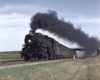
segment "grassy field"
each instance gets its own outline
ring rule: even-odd
[[[69,59],[63,60],[59,62],[55,62],[51,63],[41,64],[30,66],[26,66],[13,68],[5,69],[0,70],[0,80],[100,80],[100,57],[93,57],[95,58],[80,59],[72,60],[74,59]]]
[[[9,58],[8,59],[10,58],[13,59],[11,58],[15,59],[19,59],[20,57],[20,52],[18,51],[11,51],[7,52],[0,52],[0,59],[5,59]]]

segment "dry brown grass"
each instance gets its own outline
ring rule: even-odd
[[[95,58],[79,59],[74,60],[70,59],[66,60],[63,60],[59,62],[55,62],[51,63],[41,64],[30,66],[26,66],[14,68],[4,69],[0,70],[0,80],[100,80],[100,59],[99,59],[100,57],[95,57]]]

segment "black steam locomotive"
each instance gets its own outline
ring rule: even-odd
[[[35,60],[36,62],[36,60],[47,59],[49,60],[54,59],[65,58],[69,57],[73,57],[74,54],[75,56],[75,51],[72,50],[58,43],[58,42],[51,38],[47,36],[43,35],[39,33],[36,33],[32,32],[32,31],[31,29],[30,33],[25,36],[25,41],[24,39],[25,44],[23,45],[22,50],[20,53],[21,54],[21,58],[24,58],[25,61],[31,60]]]

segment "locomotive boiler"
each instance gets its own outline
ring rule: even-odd
[[[25,43],[22,47],[22,51],[20,52],[21,56],[21,58],[22,58],[26,61],[30,60],[34,60],[37,61],[35,60],[47,59],[49,60],[54,59],[65,58],[74,57],[72,56],[76,54],[75,51],[72,50],[58,43],[58,42],[51,38],[45,35],[43,35],[40,33],[31,32],[33,31],[31,29],[30,33],[25,36],[24,43]]]

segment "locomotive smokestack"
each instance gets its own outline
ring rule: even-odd
[[[85,48],[87,55],[93,54],[92,53],[96,50],[98,50],[96,49],[100,46],[100,42],[96,39],[98,38],[92,37],[90,37],[85,33],[79,29],[74,28],[72,23],[66,22],[63,20],[59,20],[57,16],[57,13],[54,11],[50,11],[49,9],[48,13],[38,13],[34,16],[31,18],[31,25],[30,23],[31,29],[36,30],[39,28],[42,29],[47,30],[54,33],[59,36],[63,38],[67,38],[69,40],[73,42],[75,42],[79,45]]]

